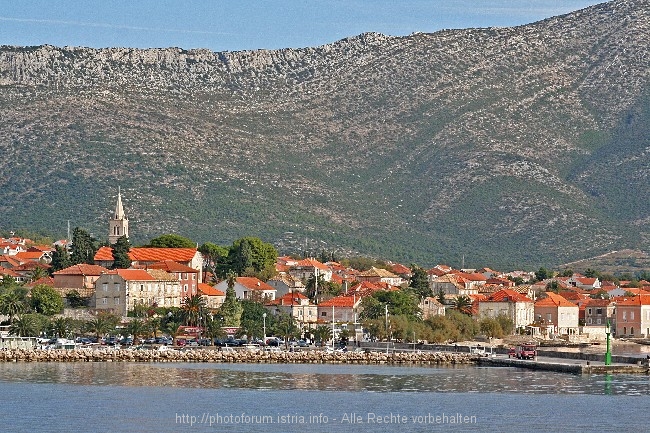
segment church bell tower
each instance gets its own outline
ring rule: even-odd
[[[118,194],[115,212],[109,222],[109,242],[111,245],[115,244],[120,237],[123,236],[129,237],[128,228],[128,219],[125,215],[122,204],[121,196],[121,192],[118,187]]]

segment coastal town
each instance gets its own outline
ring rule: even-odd
[[[457,269],[441,264],[428,269],[384,261],[360,270],[333,260],[323,262],[313,257],[280,256],[272,254],[272,271],[255,272],[251,269],[220,275],[213,258],[201,247],[129,247],[126,266],[117,267],[117,245],[129,237],[129,223],[118,192],[115,211],[108,222],[108,244],[97,248],[91,259],[53,271],[54,255],[71,248],[70,239],[60,240],[51,245],[38,245],[26,238],[12,237],[0,239],[0,259],[2,336],[81,338],[96,333],[95,343],[108,343],[111,334],[119,333],[122,342],[146,341],[179,345],[214,345],[218,342],[287,346],[355,346],[368,341],[390,341],[402,343],[445,343],[476,338],[496,339],[513,336],[540,341],[595,344],[605,341],[607,333],[616,338],[645,339],[650,335],[650,281],[613,281],[571,272],[553,273],[543,268],[536,272],[522,271],[501,272],[490,269]],[[73,320],[97,324],[100,317],[113,317],[114,328],[73,327]],[[49,317],[50,325],[40,327],[20,322],[36,313]],[[59,301],[53,311],[37,304],[46,291]],[[19,305],[16,293],[24,293],[24,303]],[[472,333],[449,328],[455,327],[473,328]],[[229,312],[234,304],[236,318]]]

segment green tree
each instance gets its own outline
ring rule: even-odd
[[[70,255],[65,247],[59,245],[55,245],[55,250],[52,255],[52,259],[50,271],[53,273],[66,268],[72,265]]]
[[[51,320],[49,328],[52,334],[56,337],[61,338],[65,338],[71,333],[72,327],[72,322],[69,318],[63,317],[58,317]]]
[[[31,282],[34,282],[40,279],[48,276],[49,274],[45,267],[41,266],[35,266],[29,273],[29,278]]]
[[[173,320],[171,320],[166,322],[163,328],[164,332],[171,336],[172,338],[172,344],[174,344],[177,336],[180,335],[181,331],[181,322]]]
[[[447,302],[444,290],[443,289],[439,289],[436,295],[437,296],[437,300],[443,305],[446,305],[447,303]]]
[[[134,344],[138,342],[140,337],[147,334],[147,329],[143,320],[138,318],[136,318],[129,321],[125,328],[126,332],[133,336]]]
[[[44,315],[49,316],[61,313],[64,307],[62,296],[54,289],[46,285],[38,285],[31,289],[31,305],[35,311]]]
[[[288,347],[288,343],[290,339],[298,337],[300,333],[300,330],[297,326],[293,317],[288,314],[284,313],[279,313],[275,318],[272,328],[274,335],[282,335],[285,342],[285,346]]]
[[[75,289],[67,293],[65,297],[68,305],[72,308],[79,308],[88,306],[88,299],[81,296],[79,292]]]
[[[331,328],[326,325],[318,325],[314,330],[313,334],[316,342],[320,344],[321,347],[325,345],[327,341],[331,339],[332,335]]]
[[[429,284],[427,272],[422,268],[416,265],[411,266],[412,275],[409,286],[421,299],[433,296],[432,290]]]
[[[513,334],[515,330],[514,323],[511,318],[503,314],[499,314],[496,318],[496,319],[500,326],[504,334],[505,335],[509,335]]]
[[[237,299],[234,287],[237,278],[235,273],[232,271],[227,274],[227,290],[225,299],[219,310],[220,315],[223,317],[225,326],[234,327],[239,327],[241,323],[241,319],[243,311],[243,308],[239,300]]]
[[[45,323],[48,321],[39,314],[22,314],[12,322],[9,328],[9,334],[24,337],[37,337],[43,331]]]
[[[206,305],[205,300],[202,296],[198,294],[190,297],[185,297],[183,303],[181,307],[181,311],[183,312],[184,323],[189,326],[199,326],[200,317],[206,313]]]
[[[153,239],[151,239],[148,246],[152,247],[161,248],[196,248],[196,244],[191,240],[182,236],[175,234],[165,234]]]
[[[94,256],[97,250],[97,246],[95,241],[88,232],[78,227],[73,230],[73,234],[70,259],[72,265],[85,263],[90,264],[94,264]]]
[[[451,310],[446,314],[445,318],[451,321],[460,334],[460,339],[465,340],[470,340],[474,338],[479,332],[479,326],[476,320],[470,316],[456,310]]]
[[[226,336],[226,334],[222,327],[223,321],[220,316],[213,315],[209,315],[207,320],[205,324],[205,333],[206,337],[212,340],[216,338],[222,338]]]
[[[546,291],[557,293],[559,292],[560,286],[558,282],[559,281],[553,280],[546,284]]]
[[[241,300],[242,311],[240,325],[243,333],[249,337],[263,337],[264,329],[264,323],[266,320],[266,326],[267,330],[272,329],[276,320],[273,315],[268,314],[268,310],[260,303],[250,300]],[[264,317],[265,312],[267,316],[265,321]]]
[[[120,318],[115,315],[110,313],[100,312],[97,316],[87,322],[86,324],[89,331],[95,334],[98,339],[103,335],[107,334],[113,331],[119,322]]]
[[[130,250],[130,244],[128,239],[125,235],[120,237],[119,237],[114,245],[112,245],[112,253],[114,260],[112,268],[115,269],[126,269],[130,268],[132,263],[131,259],[128,254]]]
[[[495,318],[486,317],[480,320],[479,325],[481,333],[488,337],[497,338],[503,338],[504,333],[499,323]]]
[[[454,321],[445,316],[436,315],[431,317],[424,322],[431,330],[432,332],[430,340],[435,343],[442,343],[448,341],[461,341],[461,333]],[[454,314],[452,311],[450,314]]]
[[[552,277],[553,276],[552,272],[547,269],[543,267],[540,267],[538,271],[535,272],[535,276],[538,281],[542,281]]]
[[[244,273],[252,271],[259,274],[273,275],[278,254],[276,249],[270,243],[265,243],[257,237],[246,237],[234,241],[229,251],[227,262],[230,270],[234,271],[238,275],[243,275]],[[266,275],[259,275],[263,277]]]
[[[456,297],[452,304],[452,308],[457,311],[466,315],[472,316],[472,304],[473,304],[472,300],[469,296],[461,295]]]
[[[154,338],[158,338],[158,332],[161,327],[161,319],[157,317],[150,317],[144,321],[144,328],[146,335],[150,335]]]
[[[213,277],[222,276],[221,271],[228,257],[229,251],[228,247],[223,247],[210,242],[206,242],[199,247],[199,251],[202,255],[204,260],[204,270],[211,273]]]
[[[14,317],[28,310],[27,289],[17,285],[15,283],[7,289],[3,288],[3,292],[0,296],[0,313],[9,316],[10,325],[13,321]]]

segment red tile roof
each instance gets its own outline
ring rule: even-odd
[[[197,252],[196,248],[159,248],[140,247],[136,248],[131,248],[129,252],[129,256],[133,261],[148,262],[159,262],[169,260],[180,262],[187,262],[192,261]]]
[[[552,292],[546,292],[547,297],[539,300],[535,303],[535,307],[577,307],[577,305],[567,300],[562,296]]]
[[[512,290],[506,289],[502,289],[492,294],[486,299],[481,302],[534,302],[526,296]]]
[[[40,251],[23,251],[16,253],[14,256],[15,259],[21,261],[37,261],[42,258],[44,252]]]
[[[147,269],[160,269],[164,270],[168,272],[183,273],[198,273],[197,270],[190,267],[174,261],[170,260],[163,261],[147,265]]]
[[[54,275],[73,275],[94,276],[98,276],[109,271],[107,269],[101,266],[96,265],[84,264],[77,264],[61,270],[54,272]]]
[[[396,274],[403,275],[411,275],[412,273],[411,269],[404,265],[400,264],[395,264],[391,265],[391,271]]]
[[[94,261],[98,262],[99,261],[113,261],[114,259],[112,252],[112,248],[107,246],[102,246],[96,252],[94,257]]]
[[[157,280],[153,276],[144,270],[140,269],[118,269],[114,271],[109,271],[109,272],[118,274],[120,276],[124,279],[128,281],[152,281]]]
[[[312,258],[306,258],[308,259],[304,259],[297,262],[296,266],[303,267],[312,267],[317,268],[324,271],[330,271],[330,268],[317,260]]]
[[[359,298],[355,298],[350,296],[338,296],[332,298],[328,300],[323,301],[318,304],[318,307],[345,307],[350,308],[354,307],[356,301],[358,302]]]
[[[225,293],[222,291],[214,287],[204,283],[199,283],[197,286],[198,290],[202,293],[207,296],[220,296],[225,297]]]
[[[612,302],[611,300],[607,299],[590,299],[586,302],[585,306],[588,307],[605,307],[609,306]]]
[[[294,305],[302,305],[301,301],[309,299],[306,296],[299,292],[289,292],[284,295],[270,302],[268,305],[278,305],[282,306],[287,305],[287,306]]]
[[[277,289],[264,282],[255,277],[237,277],[236,281],[250,290],[274,291]]]
[[[650,295],[641,295],[632,297],[628,298],[625,298],[617,302],[617,307],[624,306],[631,306],[650,305]]]

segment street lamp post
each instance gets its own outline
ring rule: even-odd
[[[608,319],[606,326],[606,348],[605,361],[605,365],[611,365],[611,356],[610,337],[611,331],[610,327],[610,323]]]
[[[264,336],[263,340],[265,344],[266,342],[266,319],[267,313],[263,313],[263,330]]]

